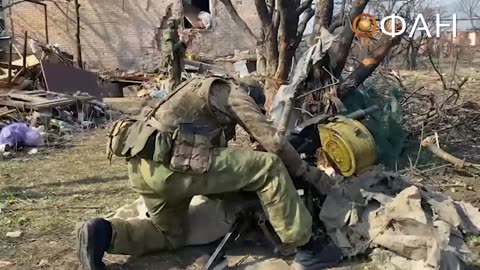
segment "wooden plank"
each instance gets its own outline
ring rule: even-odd
[[[53,99],[46,99],[42,101],[36,102],[31,103],[34,105],[38,105],[52,103],[61,102],[70,101],[74,101],[74,99],[70,98],[57,98]]]
[[[41,93],[34,93],[29,95],[41,97],[46,97],[47,95],[47,93],[45,92]]]
[[[0,118],[2,118],[2,117],[12,113],[16,112],[16,109],[12,109],[10,110],[5,110],[7,111],[1,110],[0,111]]]
[[[0,68],[8,68],[8,63],[2,62],[0,62]],[[12,69],[16,69],[18,70],[23,68],[23,67],[21,64],[20,66],[12,65]]]
[[[35,110],[41,110],[56,107],[66,106],[74,104],[78,102],[82,103],[88,101],[93,100],[96,98],[89,96],[91,97],[81,97],[77,98],[77,97],[52,100],[50,100],[52,101],[47,103],[47,102],[36,104],[32,104],[32,108]]]
[[[20,101],[8,100],[1,100],[0,98],[0,105],[4,105],[5,106],[18,108],[23,109],[32,109],[31,103],[24,102]]]
[[[28,67],[35,66],[40,64],[40,62],[35,55],[30,55],[26,57],[26,67]],[[12,62],[12,65],[17,66],[22,66],[23,68],[23,58],[16,60]]]
[[[103,98],[103,103],[109,104],[120,103],[131,102],[135,102],[142,103],[142,100],[136,97],[110,97],[106,98]]]
[[[42,103],[49,102],[50,100],[46,98],[39,97],[26,94],[14,93],[10,93],[9,96],[10,98],[15,99],[32,102],[33,103]]]
[[[43,90],[29,90],[25,91],[13,91],[13,93],[17,93],[26,94],[32,96],[46,96],[47,94],[47,92]]]
[[[84,102],[89,101],[95,99],[92,97],[87,97],[89,98],[75,99],[65,99],[49,100],[49,102],[40,103],[36,104],[30,102],[26,102],[13,100],[0,100],[0,105],[22,109],[27,110],[42,110],[51,108],[56,107],[66,106],[74,104],[78,102]]]

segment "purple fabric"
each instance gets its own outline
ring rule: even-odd
[[[41,145],[42,141],[40,134],[36,131],[30,128],[24,123],[15,123],[6,126],[0,130],[0,144],[6,144],[10,146],[21,146],[36,147]]]

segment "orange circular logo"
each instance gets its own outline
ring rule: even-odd
[[[361,15],[356,16],[352,24],[352,28],[355,34],[360,37],[363,38],[369,38],[373,36],[376,32],[378,29],[378,24],[374,16],[370,14],[366,13],[359,14]]]

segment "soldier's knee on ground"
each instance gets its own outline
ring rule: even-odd
[[[150,219],[135,219],[127,220],[115,218],[109,220],[112,226],[112,238],[108,253],[115,254],[134,255],[139,256],[153,252],[167,249],[170,245],[164,234],[156,228]]]

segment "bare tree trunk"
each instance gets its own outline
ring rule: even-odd
[[[266,60],[265,55],[263,55],[259,49],[256,49],[256,71],[259,76],[264,76],[267,74],[266,71]]]
[[[244,20],[240,17],[232,4],[230,0],[220,0],[225,6],[226,9],[234,22],[241,28],[244,33],[248,35],[248,37],[258,45],[262,42],[257,38],[253,32],[248,26]]]
[[[80,6],[78,2],[78,0],[75,0],[74,3],[75,3],[76,17],[76,31],[77,59],[78,66],[81,70],[82,69],[84,68],[83,64],[82,51],[81,47],[80,28],[81,30],[80,23]]]
[[[333,13],[333,9],[334,5],[333,0],[318,0],[316,4],[315,20],[314,31],[315,36],[319,36],[321,32],[321,27],[325,27],[327,30],[332,22]]]
[[[227,11],[233,20],[246,34],[250,38],[255,42],[257,55],[257,66],[260,70],[259,74],[265,78],[265,92],[267,99],[265,108],[269,109],[275,95],[280,86],[288,82],[288,78],[293,62],[293,58],[298,47],[302,39],[304,31],[309,19],[313,18],[314,12],[311,7],[313,0],[254,0],[256,8],[262,27],[258,37],[254,34],[245,21],[241,18],[230,0],[220,0],[225,6]]]
[[[314,32],[315,37],[321,38],[321,32],[322,28],[328,29],[333,20],[333,16],[334,0],[318,0],[316,3],[315,19]],[[329,59],[327,57],[325,60],[313,67],[313,80],[311,81],[315,86],[319,87],[323,84],[327,84],[330,82],[324,82],[322,77],[324,73],[322,68]]]
[[[333,68],[333,74],[338,78],[341,74],[345,66],[355,34],[352,29],[353,28],[346,26],[348,27],[344,27],[338,41],[330,48],[329,53]],[[352,20],[359,15],[362,14],[366,6],[369,2],[369,0],[353,0],[352,7],[349,15],[351,20]]]
[[[418,61],[417,60],[419,52],[419,48],[414,46],[413,45],[410,55],[410,70],[417,70],[418,65]]]
[[[405,68],[410,69],[411,67],[411,56],[410,58],[411,52],[411,46],[409,45],[405,51],[405,55],[404,62]]]

